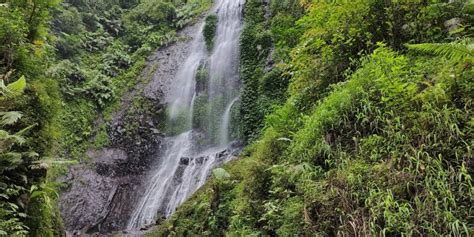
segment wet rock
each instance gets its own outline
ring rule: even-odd
[[[127,154],[127,160],[117,163],[115,175],[119,175],[140,174],[144,172],[148,169],[150,163],[153,163],[153,155],[162,146],[163,135],[155,128],[155,124],[159,124],[160,117],[155,115],[161,111],[163,106],[158,100],[144,99],[142,107],[138,108],[133,108],[121,114],[121,116],[114,119],[110,125],[108,131],[113,147],[118,147],[124,150]],[[123,127],[129,127],[126,129]]]
[[[201,165],[206,162],[206,160],[209,158],[205,156],[201,156],[199,157],[194,158],[196,163],[199,165]]]
[[[150,80],[143,89],[144,96],[148,98],[153,98],[162,97],[170,88],[170,83],[173,79],[179,68],[178,66],[184,62],[189,54],[191,46],[189,43],[193,38],[187,36],[187,40],[182,40],[160,50],[149,58],[149,68],[158,68],[153,73],[149,73]],[[199,30],[199,24],[183,29],[180,33],[181,36],[185,36],[194,35],[197,30]]]
[[[139,186],[132,185],[140,183],[142,178],[141,176],[127,176],[121,175],[117,176],[117,164],[127,160],[126,154],[123,150],[117,149],[105,149],[98,151],[89,151],[88,153],[93,161],[92,165],[83,164],[71,167],[67,176],[61,180],[70,184],[62,193],[59,203],[65,226],[71,235],[82,236],[86,233],[105,232],[122,228],[128,221],[127,215],[131,210],[129,203],[135,202],[138,196],[134,194],[139,190]]]
[[[185,166],[189,165],[190,159],[189,157],[182,157],[180,160],[180,161],[179,165],[183,165]]]
[[[59,203],[65,227],[69,234],[75,236],[98,236],[98,233],[107,233],[125,229],[130,215],[138,198],[143,190],[142,183],[152,164],[157,163],[155,159],[163,146],[163,134],[156,128],[160,123],[164,105],[163,92],[166,88],[165,84],[171,79],[189,49],[186,41],[182,41],[158,51],[150,58],[149,64],[141,75],[145,83],[137,85],[136,89],[123,97],[122,109],[115,114],[111,122],[107,124],[109,137],[112,145],[108,148],[97,150],[90,150],[87,154],[91,159],[90,163],[77,165],[70,168],[67,176],[62,177],[58,180],[67,184],[61,195]],[[143,98],[138,106],[134,106],[132,101],[143,92]],[[198,29],[197,27],[191,27],[183,31],[185,34]]]

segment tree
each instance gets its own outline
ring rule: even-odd
[[[21,11],[16,9],[12,9],[7,7],[0,7],[0,73],[9,71],[12,69],[14,64],[18,61],[22,54],[25,50],[25,45],[23,44],[27,42],[26,35],[27,37],[28,28],[25,23],[23,19]]]
[[[28,26],[28,37],[31,41],[45,36],[47,32],[46,32],[44,23],[49,19],[50,15],[49,13],[51,9],[60,3],[60,0],[8,0],[9,6],[14,9],[19,9],[23,11],[24,17],[26,22]]]

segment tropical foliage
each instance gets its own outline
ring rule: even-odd
[[[472,236],[474,232],[472,205],[474,198],[473,125],[474,63],[473,40],[474,4],[469,0],[391,1],[367,0],[339,1],[285,0],[246,0],[244,8],[244,27],[240,40],[240,76],[242,83],[239,117],[241,131],[231,131],[240,135],[246,146],[239,159],[213,171],[209,182],[168,219],[148,234],[155,236]],[[109,144],[106,124],[120,105],[122,96],[141,82],[150,79],[140,75],[148,55],[154,50],[180,40],[177,31],[198,19],[213,3],[208,0],[0,0],[0,236],[63,236],[64,232],[56,203],[60,187],[54,180],[71,161],[84,161],[84,154],[90,147],[99,148]],[[204,19],[204,36],[209,52],[213,49],[217,20],[214,14]],[[206,123],[207,97],[197,96],[193,126]],[[196,76],[198,92],[207,89],[208,71],[202,66]],[[124,141],[134,140],[133,131],[124,131]],[[128,127],[138,127],[138,122],[132,120]],[[138,98],[135,103],[146,104]]]
[[[223,179],[216,176],[172,217],[155,230],[150,236],[181,236],[191,235],[220,236],[470,236],[474,231],[471,207],[474,197],[472,182],[474,167],[472,162],[473,116],[472,99],[473,89],[472,14],[473,4],[466,1],[340,1],[272,1],[269,7],[257,0],[248,0],[245,9],[245,27],[241,39],[241,76],[243,81],[242,116],[244,138],[249,144],[241,159],[223,167],[229,177]]]
[[[74,160],[81,160],[88,146],[102,146],[108,144],[105,126],[93,124],[101,116],[106,117],[118,106],[121,95],[135,85],[147,55],[153,50],[177,40],[176,31],[192,21],[210,6],[211,1],[183,0],[172,1],[156,0],[132,1],[110,0],[91,1],[87,0],[0,0],[0,182],[0,236],[62,236],[64,232],[56,203],[59,187],[53,180],[63,169],[61,164],[67,164]],[[96,136],[98,142],[91,144],[89,139]]]

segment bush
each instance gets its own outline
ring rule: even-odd
[[[52,22],[54,30],[62,32],[66,34],[78,34],[82,33],[85,29],[83,23],[82,15],[80,14],[76,8],[72,7],[68,7],[67,10],[63,9],[55,18]]]
[[[97,30],[99,31],[93,32],[88,32],[83,35],[81,39],[82,41],[82,48],[89,52],[93,52],[100,51],[105,49],[113,43],[114,38],[109,34],[102,29]]]
[[[114,90],[111,84],[111,79],[103,74],[96,72],[90,72],[91,74],[95,74],[90,81],[85,84],[84,89],[85,94],[92,97],[94,102],[98,105],[99,108],[103,108],[109,102],[113,100],[115,95]]]
[[[71,35],[63,34],[62,35],[58,37],[57,41],[55,43],[55,47],[57,51],[59,58],[63,59],[67,59],[72,58],[78,54],[82,45],[82,42],[80,38],[75,35]]]
[[[176,17],[176,10],[173,4],[169,2],[165,2],[161,0],[147,0],[142,2],[125,15],[125,22],[138,22],[138,23],[146,26],[155,25],[172,25],[173,21]]]
[[[130,55],[128,54],[128,50],[126,46],[120,43],[116,43],[111,46],[107,48],[107,52],[102,55],[101,63],[99,67],[102,72],[106,75],[111,77],[115,77],[119,75],[123,70],[127,69],[131,66],[132,62]]]

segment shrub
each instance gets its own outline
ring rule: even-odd
[[[114,89],[111,85],[111,79],[108,77],[100,73],[96,72],[92,79],[85,84],[84,91],[87,96],[92,96],[93,100],[100,108],[104,108],[104,107],[107,103],[108,102],[112,101],[115,95],[114,90]]]

